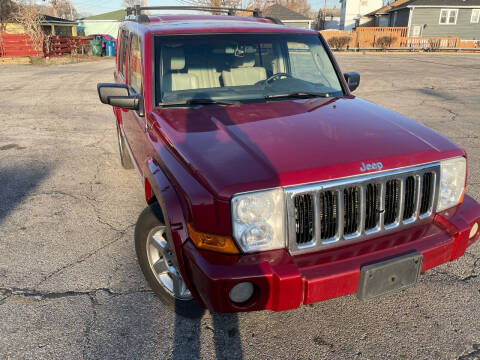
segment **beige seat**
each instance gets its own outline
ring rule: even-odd
[[[171,88],[171,91],[187,90],[192,89],[199,89],[199,82],[198,78],[195,74],[185,73],[179,73],[178,71],[185,69],[185,57],[183,49],[179,47],[175,48],[168,48],[165,55],[167,60],[167,66],[169,66],[169,73],[165,76],[164,83],[167,89]]]
[[[191,68],[188,70],[188,74],[191,74],[197,77],[199,82],[199,88],[213,88],[220,87],[220,73],[213,68],[208,67],[203,69],[199,68]]]
[[[188,73],[197,76],[199,83],[199,88],[213,88],[220,87],[220,72],[217,72],[215,67],[212,63],[210,58],[206,56],[202,55],[196,55],[193,60],[192,64],[189,64],[188,69]]]
[[[236,67],[232,68],[228,71],[222,71],[222,78],[225,86],[235,86],[252,85],[260,81],[266,80],[266,69],[263,67],[255,67],[255,57],[252,53],[245,56],[237,59]]]

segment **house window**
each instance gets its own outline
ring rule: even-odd
[[[414,37],[418,37],[422,35],[421,34],[422,26],[418,25],[414,25],[416,26],[413,26],[412,36]]]
[[[439,24],[456,24],[458,13],[458,9],[441,9],[440,15]]]
[[[472,9],[471,20],[470,22],[473,23],[479,23],[480,21],[480,9]]]

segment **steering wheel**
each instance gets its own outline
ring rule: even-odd
[[[280,79],[283,77],[284,78],[292,78],[293,76],[287,73],[277,73],[269,77],[265,80],[265,86],[268,86],[272,81]]]

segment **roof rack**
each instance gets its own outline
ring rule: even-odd
[[[129,7],[126,9],[127,15],[126,20],[130,20],[140,22],[149,22],[148,16],[142,13],[142,11],[157,10],[190,10],[211,12],[220,13],[224,13],[230,16],[234,16],[236,12],[251,12],[254,17],[262,17],[262,13],[260,9],[243,9],[239,8],[219,7],[191,6],[159,6],[143,7],[139,5],[135,5],[134,7]],[[277,24],[283,24],[280,20],[270,17],[264,17],[271,20]]]

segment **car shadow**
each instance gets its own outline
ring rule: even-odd
[[[0,166],[0,226],[4,222],[11,212],[47,177],[50,172],[50,168],[45,165],[38,164],[26,166],[25,164],[19,165]]]
[[[197,135],[201,132],[201,140],[204,147],[202,157],[214,156],[231,143],[233,148],[241,149],[255,155],[254,159],[260,163],[255,165],[257,169],[261,167],[264,172],[269,174],[273,180],[274,186],[279,186],[280,180],[276,169],[263,152],[249,137],[245,132],[241,133],[239,128],[228,112],[236,110],[231,107],[228,111],[225,105],[209,104],[206,105],[192,106],[187,110],[182,128],[184,129],[183,144],[187,146],[189,142],[199,141]],[[172,358],[176,360],[187,359],[197,359],[201,357],[201,334],[203,333],[205,339],[205,331],[212,331],[216,359],[243,359],[242,342],[240,334],[238,317],[237,313],[222,314],[210,312],[212,326],[208,325],[208,321],[201,321],[208,316],[206,309],[202,316],[192,319],[185,318],[177,314],[175,319],[174,344]],[[192,99],[212,100],[208,93],[199,92]],[[232,162],[241,159],[242,154],[233,154]],[[235,126],[235,132],[230,131],[229,126]],[[229,302],[228,297],[222,301]],[[263,287],[262,291],[270,291]],[[220,141],[222,147],[217,147]],[[182,145],[181,143],[173,146]],[[249,168],[244,170],[248,172]],[[222,161],[226,161],[224,157]]]
[[[172,356],[173,360],[201,359],[201,344],[202,332],[204,339],[209,337],[208,332],[212,332],[215,351],[215,359],[222,360],[230,359],[239,360],[243,359],[242,343],[239,330],[238,317],[237,313],[229,314],[224,314],[212,313],[208,314],[208,310],[205,310],[202,317],[193,319],[184,317],[176,314],[175,319],[174,340]],[[212,326],[204,319],[210,315],[212,319]]]

